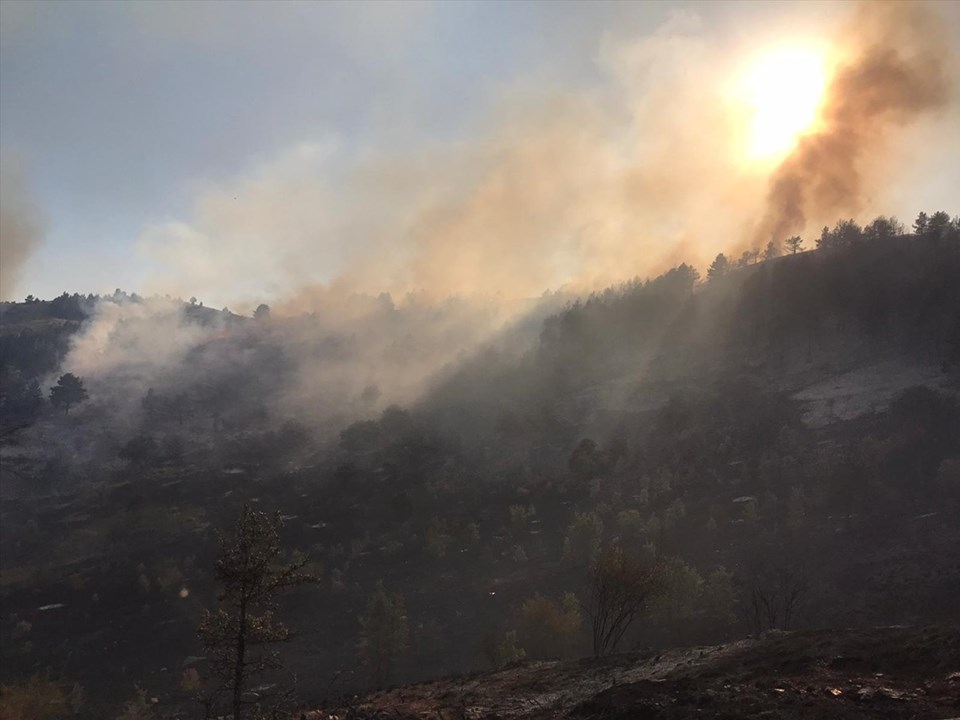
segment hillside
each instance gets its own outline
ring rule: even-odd
[[[320,583],[284,595],[278,613],[294,632],[282,649],[283,663],[300,702],[316,707],[328,697],[506,665],[524,655],[535,686],[578,665],[536,664],[591,654],[588,581],[598,556],[613,550],[656,568],[662,584],[615,649],[723,644],[762,631],[956,623],[960,590],[960,247],[954,233],[845,238],[840,223],[817,250],[729,267],[704,281],[687,265],[576,300],[547,295],[504,323],[500,310],[457,299],[433,306],[418,299],[362,298],[302,316],[245,318],[159,297],[63,298],[5,305],[0,316],[3,375],[0,507],[0,651],[5,683],[44,675],[66,690],[80,684],[85,700],[76,717],[105,717],[142,687],[165,715],[185,714],[208,662],[196,632],[201,610],[216,605],[216,532],[231,528],[244,505],[283,515],[283,547],[304,553]],[[403,637],[379,665],[358,647],[378,596],[396,604]],[[49,404],[49,390],[66,371],[80,374],[90,397],[66,408]],[[680,666],[636,665],[636,682],[669,675],[672,696],[688,698]],[[603,674],[568,710],[603,714],[587,701],[621,703]],[[734,643],[704,656],[732,657],[769,646]],[[820,668],[804,682],[816,687],[831,680]],[[825,636],[801,634],[790,654]],[[909,673],[893,690],[914,694]],[[845,636],[854,646],[881,631]],[[835,700],[795,690],[816,704]],[[609,661],[632,667],[637,655]]]
[[[303,713],[310,720],[412,720],[416,718],[525,720],[572,719],[580,720],[724,718],[917,718],[944,719],[954,717],[960,702],[960,630],[955,626],[917,628],[885,627],[856,630],[776,632],[723,645],[622,654],[601,660],[524,663],[496,672],[395,688]]]

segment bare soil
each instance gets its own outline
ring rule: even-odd
[[[417,717],[438,720],[545,720],[550,717],[583,720],[683,720],[690,718],[926,718],[932,720],[960,717],[960,625],[925,627],[894,627],[766,633],[762,636],[718,646],[684,648],[658,653],[635,653],[569,662],[535,662],[518,664],[498,672],[400,687],[306,711],[302,717],[344,720],[410,720]]]

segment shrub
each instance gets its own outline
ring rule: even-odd
[[[531,658],[559,657],[568,654],[572,648],[581,626],[581,618],[578,599],[571,593],[565,593],[559,604],[543,596],[538,593],[524,602],[521,611],[520,636],[523,646]]]
[[[7,720],[45,720],[64,717],[70,715],[67,700],[59,686],[48,678],[36,674],[25,680],[13,685],[0,685],[0,718]]]

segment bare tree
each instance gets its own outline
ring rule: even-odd
[[[613,651],[632,623],[646,607],[648,602],[662,592],[664,584],[660,564],[656,559],[642,560],[629,557],[616,545],[601,550],[591,570],[589,582],[589,598],[585,610],[591,621],[593,648],[594,656],[600,657]]]
[[[758,569],[753,575],[747,589],[746,608],[751,623],[757,633],[772,629],[788,630],[795,618],[796,612],[806,593],[808,585],[803,565],[782,563],[775,566],[769,566]]]
[[[244,696],[251,677],[281,668],[277,652],[258,648],[289,640],[289,630],[275,619],[275,596],[283,590],[315,581],[314,577],[303,571],[308,559],[301,556],[284,563],[279,538],[282,521],[278,513],[271,516],[244,506],[233,536],[220,535],[216,576],[221,588],[218,608],[214,611],[204,611],[201,618],[199,634],[211,659],[210,670],[212,686],[204,701],[208,712],[218,706],[220,697],[226,695],[233,720],[241,720],[248,699]]]

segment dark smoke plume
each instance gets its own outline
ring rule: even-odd
[[[947,64],[947,46],[932,16],[919,4],[873,3],[862,6],[845,38],[855,37],[855,56],[839,66],[827,90],[822,115],[822,129],[801,138],[799,144],[772,175],[765,212],[757,228],[753,243],[760,246],[771,240],[778,242],[801,231],[811,223],[861,211],[871,172],[881,160],[890,131],[946,106],[950,98]]]

